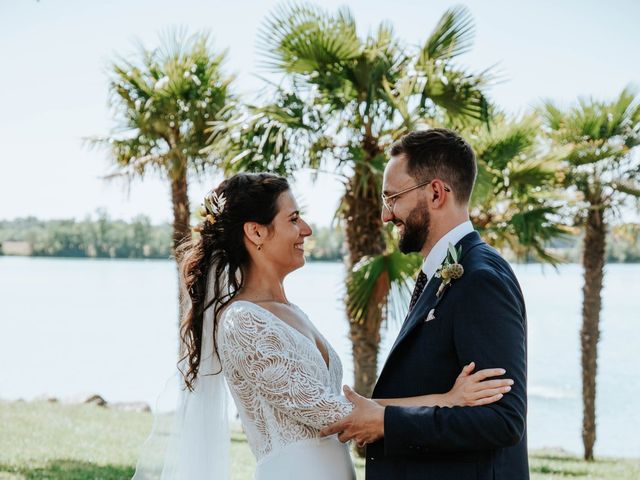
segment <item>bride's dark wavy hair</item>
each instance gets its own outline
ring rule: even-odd
[[[244,242],[244,225],[247,221],[269,226],[278,212],[278,197],[290,188],[288,181],[282,177],[266,173],[251,174],[239,173],[223,181],[215,190],[218,196],[224,195],[226,201],[222,213],[205,219],[197,228],[201,234],[180,245],[177,250],[183,297],[188,296],[189,303],[184,311],[180,327],[181,349],[181,371],[188,389],[193,390],[198,371],[201,354],[204,311],[209,308],[214,308],[214,327],[213,338],[214,354],[218,355],[216,335],[220,313],[242,287],[250,257]],[[216,268],[213,285],[206,285],[211,266]],[[213,289],[211,300],[206,305],[207,289]]]

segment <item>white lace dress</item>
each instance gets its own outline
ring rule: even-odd
[[[325,340],[329,361],[328,367],[314,342],[267,310],[251,302],[238,300],[228,307],[221,317],[217,336],[219,353],[225,377],[238,411],[251,449],[257,460],[256,480],[280,480],[305,478],[305,480],[354,480],[355,474],[347,446],[339,442],[336,437],[319,438],[319,429],[345,416],[351,411],[352,405],[341,395],[342,365],[337,354]]]

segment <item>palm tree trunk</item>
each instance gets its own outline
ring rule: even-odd
[[[186,172],[171,179],[171,187],[173,214],[173,223],[172,246],[174,255],[177,248],[185,239],[191,239],[190,218],[187,177]]]
[[[380,216],[381,203],[375,178],[368,172],[363,172],[364,167],[357,167],[349,183],[345,197],[346,238],[349,254],[347,265],[348,271],[365,256],[378,255],[384,252],[385,246],[382,230],[382,222]],[[377,357],[380,340],[380,327],[382,320],[382,314],[381,305],[375,301],[368,310],[367,318],[361,324],[350,318],[350,335],[354,365],[355,391],[364,396],[370,396],[377,377]],[[364,185],[360,184],[364,178],[369,178]]]
[[[191,238],[189,201],[188,196],[188,186],[186,172],[176,175],[171,178],[171,189],[173,213],[172,252],[178,267],[178,259],[176,255],[176,250],[179,245],[187,239]],[[178,289],[179,321],[182,318],[185,306],[182,291],[180,284],[181,280],[179,276],[179,271],[177,271],[178,277]]]
[[[350,339],[352,343],[352,352],[354,363],[354,390],[365,397],[370,397],[377,377],[377,361],[378,349],[380,341],[380,326],[382,317],[380,309],[370,311],[365,321],[361,324],[354,322],[350,320]]]
[[[581,353],[583,396],[583,421],[582,434],[585,460],[594,460],[593,450],[596,438],[596,414],[595,410],[596,390],[597,358],[597,346],[600,334],[599,327],[599,322],[601,307],[601,293],[603,285],[605,255],[606,227],[603,216],[604,211],[598,202],[589,209],[583,247],[584,284],[583,291],[583,306],[582,311],[583,323],[581,333]]]

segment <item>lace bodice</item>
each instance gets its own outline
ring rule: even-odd
[[[314,342],[267,310],[253,303],[245,301],[236,301],[223,312],[218,330],[218,349],[224,374],[238,410],[250,447],[258,460],[271,452],[297,441],[316,438],[320,429],[348,414],[353,406],[340,393],[342,377],[342,368],[338,355],[325,340],[329,361],[328,367]]]

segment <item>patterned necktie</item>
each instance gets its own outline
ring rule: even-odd
[[[417,278],[410,302],[409,311],[411,311],[414,306],[427,283],[428,279],[426,274],[421,269]]]

